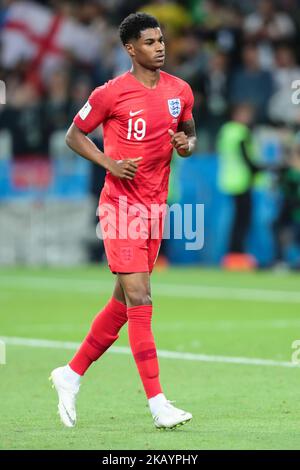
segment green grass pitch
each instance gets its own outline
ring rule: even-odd
[[[158,350],[205,354],[211,361],[165,357],[160,358],[161,379],[167,398],[176,401],[176,405],[192,412],[195,419],[178,430],[161,432],[154,428],[134,363],[130,355],[108,352],[89,370],[83,380],[78,400],[78,426],[73,429],[65,429],[61,424],[56,413],[56,395],[49,385],[48,378],[50,370],[69,361],[74,351],[61,348],[23,346],[7,344],[7,364],[0,366],[0,449],[7,449],[199,449],[300,449],[300,369],[296,367],[252,364],[246,361],[253,358],[274,360],[278,363],[291,361],[293,340],[300,339],[300,306],[299,275],[279,275],[267,273],[240,274],[209,270],[172,268],[164,272],[153,274],[154,329]],[[0,336],[80,342],[85,335],[93,317],[109,298],[114,279],[105,267],[84,267],[69,269],[1,268],[0,273]],[[128,346],[126,327],[115,346]],[[225,362],[228,358],[246,358],[235,363]]]

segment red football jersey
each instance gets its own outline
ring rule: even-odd
[[[127,72],[97,88],[93,91],[85,105],[74,118],[75,125],[85,133],[89,133],[103,123],[104,153],[115,160],[144,157],[139,163],[139,167],[133,180],[120,179],[107,172],[104,189],[104,195],[114,202],[118,202],[119,196],[126,196],[128,204],[142,204],[150,211],[151,204],[164,204],[167,198],[170,164],[173,148],[170,142],[169,128],[176,132],[179,122],[191,119],[194,100],[192,90],[186,82],[176,77],[161,71],[157,86],[153,89],[148,88],[135,78],[131,72]]]

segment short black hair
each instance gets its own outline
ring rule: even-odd
[[[127,44],[130,39],[139,39],[141,35],[141,31],[150,28],[155,28],[160,27],[158,20],[153,16],[146,13],[139,12],[137,13],[133,13],[127,16],[122,22],[119,27],[119,32],[121,40],[123,45]]]

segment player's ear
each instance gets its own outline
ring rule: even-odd
[[[132,43],[127,43],[129,44],[125,44],[125,47],[130,57],[134,57],[135,55],[134,47]]]

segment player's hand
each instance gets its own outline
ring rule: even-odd
[[[138,162],[140,162],[141,161],[143,157],[138,157],[138,158],[119,160],[118,161],[111,159],[108,168],[112,175],[121,179],[127,179],[132,180],[134,177],[137,171],[138,167]]]
[[[168,132],[171,138],[171,142],[172,146],[176,149],[179,154],[184,154],[188,152],[189,152],[189,141],[187,136],[183,131],[177,132],[176,133],[171,129],[170,128]]]

